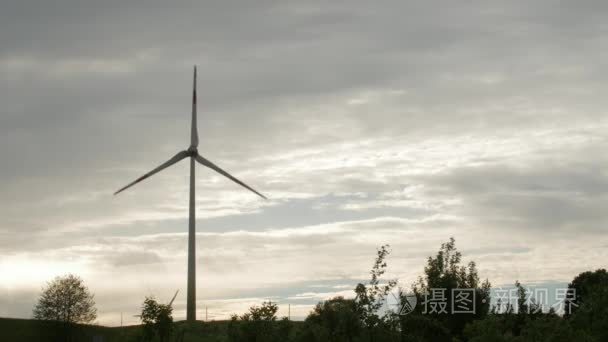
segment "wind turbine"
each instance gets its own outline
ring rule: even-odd
[[[189,208],[188,254],[187,298],[187,321],[192,322],[196,320],[196,278],[195,223],[195,161],[217,172],[265,199],[266,197],[249,186],[231,175],[210,161],[199,154],[197,149],[199,142],[197,124],[197,96],[196,92],[197,78],[197,70],[195,65],[194,67],[192,109],[191,134],[191,143],[187,150],[181,151],[167,161],[114,193],[115,195],[121,192],[143,180],[186,158],[190,158]]]

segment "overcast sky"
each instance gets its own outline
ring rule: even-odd
[[[407,288],[422,273],[426,258],[453,235],[465,261],[476,260],[481,276],[496,285],[566,283],[580,272],[606,266],[608,241],[606,237],[608,182],[607,132],[608,4],[604,1],[142,1],[48,1],[6,0],[0,6],[0,316],[29,317],[42,285],[55,276],[71,272],[81,275],[96,297],[101,324],[117,325],[123,311],[126,323],[133,323],[145,295],[153,294],[165,302],[180,288],[174,316],[185,318],[188,163],[182,162],[113,198],[113,192],[188,146],[192,66],[199,67],[199,152],[271,198],[266,202],[207,169],[197,168],[197,286],[199,319],[208,305],[211,318],[223,318],[269,298],[282,304],[279,312],[304,317],[313,303],[337,294],[351,296],[354,285],[366,278],[378,245],[390,243],[389,274]]]

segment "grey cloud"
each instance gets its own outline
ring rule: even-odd
[[[184,232],[187,176],[184,164],[144,182],[135,191],[113,199],[110,193],[187,146],[191,64],[199,64],[199,109],[202,154],[275,198],[263,204],[239,196],[236,188],[206,171],[199,171],[199,231],[211,234],[206,243],[229,243],[247,248],[263,263],[270,255],[264,243],[281,243],[299,253],[313,247],[336,247],[336,259],[358,259],[362,249],[391,236],[419,242],[398,260],[413,268],[414,261],[450,234],[472,240],[482,226],[493,240],[507,228],[561,244],[571,232],[584,229],[597,238],[607,218],[602,212],[607,183],[602,170],[606,165],[605,73],[606,49],[605,2],[505,1],[364,2],[188,1],[120,1],[88,2],[65,0],[49,2],[8,0],[0,12],[0,249],[3,258],[37,250],[59,260],[69,248],[94,245],[110,246],[125,239]],[[83,251],[91,259],[102,260],[108,270],[125,260],[121,268],[158,267],[184,253],[184,235],[165,235],[161,249],[152,237],[113,250],[118,253]],[[260,233],[292,226],[295,230],[321,224],[334,224],[385,217],[395,219],[343,227],[362,239],[379,234],[368,246],[339,234],[274,237],[251,234],[220,235],[237,231]],[[215,250],[224,259],[212,259],[209,266],[214,272],[239,263],[239,255]],[[513,265],[543,248],[522,252],[522,244],[512,242],[504,253]],[[352,277],[353,271],[328,266],[317,273],[327,278]],[[298,256],[278,266],[290,269],[307,258]],[[489,274],[505,264],[490,257]],[[558,276],[594,265],[580,262]],[[561,258],[575,260],[584,253],[577,249]],[[112,296],[100,299],[111,308]],[[594,241],[579,241],[591,249]],[[131,279],[131,286],[144,286]]]
[[[114,253],[109,259],[106,255],[104,262],[109,262],[114,266],[137,265],[158,263],[162,261],[158,254],[150,251],[129,251],[131,252],[118,253]]]
[[[578,163],[574,162],[563,165],[536,164],[532,167],[518,168],[505,164],[488,167],[472,167],[453,170],[448,174],[434,179],[435,185],[443,187],[449,192],[463,198],[464,204],[461,209],[468,215],[474,217],[488,225],[497,225],[503,228],[519,229],[540,229],[548,234],[555,230],[578,231],[600,231],[604,229],[604,223],[608,219],[602,205],[605,200],[608,187],[608,179],[599,170],[598,165],[589,164],[587,168],[578,168],[574,166]]]

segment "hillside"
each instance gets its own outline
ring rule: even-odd
[[[64,341],[64,327],[61,323],[28,319],[0,318],[0,341],[21,342],[49,342]],[[108,327],[93,325],[76,325],[73,329],[73,337],[72,341],[79,342],[131,342],[140,341],[141,333],[141,326],[112,327]],[[175,322],[175,329],[176,337],[183,334],[183,342],[196,341],[211,342],[222,341],[226,341],[226,331],[228,322],[224,321],[218,321],[216,322],[198,322],[193,325],[187,324],[184,322]]]

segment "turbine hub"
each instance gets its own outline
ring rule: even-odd
[[[188,151],[190,156],[196,156],[198,153],[198,151],[196,147],[192,146],[191,146],[186,150]]]

